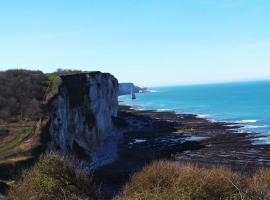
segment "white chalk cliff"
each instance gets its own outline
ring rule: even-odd
[[[109,162],[115,157],[117,144],[116,140],[111,138],[119,137],[113,122],[115,117],[117,117],[118,103],[118,80],[110,74],[98,72],[90,72],[88,73],[84,73],[62,76],[62,84],[60,85],[58,94],[54,97],[50,104],[50,120],[49,129],[51,138],[49,146],[49,150],[57,150],[64,154],[72,154],[78,157],[79,159],[91,162],[91,167],[96,167]]]

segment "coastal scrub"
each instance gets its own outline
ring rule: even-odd
[[[31,171],[25,173],[24,177],[11,189],[6,199],[13,200],[27,200],[31,199],[48,200],[58,200],[62,199],[75,200],[79,199],[92,200],[98,200],[98,189],[93,182],[92,176],[83,170],[75,167],[73,163],[55,153],[50,154],[41,156],[40,160],[36,164]]]
[[[151,165],[145,167],[139,172],[132,176],[130,182],[125,185],[122,194],[114,199],[117,200],[196,200],[265,200],[270,199],[270,169],[259,169],[253,176],[249,177],[235,173],[228,169],[221,167],[204,168],[193,164],[181,164],[173,162],[163,161],[153,162]]]

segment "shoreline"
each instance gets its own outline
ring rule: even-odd
[[[128,107],[132,110],[137,111],[144,111],[165,112],[170,112],[181,115],[182,114],[190,115],[194,115],[198,117],[199,118],[205,119],[211,122],[216,123],[214,122],[226,123],[229,125],[227,126],[237,127],[236,130],[240,133],[257,134],[259,135],[254,138],[258,137],[259,138],[264,138],[264,141],[259,139],[257,145],[270,145],[270,141],[268,144],[265,140],[267,136],[268,137],[270,133],[270,129],[269,131],[261,132],[256,131],[257,128],[270,127],[266,124],[255,124],[260,120],[254,119],[232,119],[230,120],[216,119],[209,117],[212,115],[208,114],[191,112],[187,112],[179,111],[172,109],[168,108],[156,109],[147,109],[142,105],[135,105],[125,104],[124,105],[124,101],[118,101],[123,103],[123,104],[119,104],[120,107]]]
[[[237,171],[247,171],[247,173],[260,166],[265,167],[270,166],[270,145],[253,145],[252,140],[256,138],[256,134],[250,133],[240,133],[236,131],[240,126],[234,123],[218,122],[212,122],[204,118],[200,118],[196,115],[192,114],[179,114],[169,111],[160,112],[153,110],[135,110],[128,106],[119,105],[119,116],[127,121],[128,126],[124,131],[122,144],[119,145],[118,155],[118,159],[114,162],[100,168],[95,171],[97,182],[103,185],[101,189],[105,199],[109,199],[115,194],[119,193],[122,187],[129,179],[132,174],[153,161],[158,160],[167,159],[179,162],[193,162],[204,166],[211,165],[221,165]]]

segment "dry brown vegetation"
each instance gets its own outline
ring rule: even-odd
[[[180,164],[175,162],[163,161],[159,161],[151,164],[132,176],[130,182],[124,186],[122,194],[114,198],[114,200],[270,200],[270,169],[259,169],[252,176],[247,176],[232,172],[230,169],[219,167],[201,167],[195,164]],[[80,199],[85,199],[96,200],[101,199],[99,195],[99,189],[95,184],[91,175],[86,173],[84,170],[74,167],[74,163],[54,153],[48,155],[42,156],[33,169],[25,174],[22,180],[17,183],[10,191],[6,199],[13,200],[19,200],[36,199],[40,200],[51,199],[67,199],[71,200]]]
[[[98,196],[98,189],[95,185],[93,181],[92,176],[81,169],[73,166],[75,165],[71,161],[60,156],[58,154],[52,153],[52,154],[41,156],[40,160],[36,164],[31,171],[25,173],[24,177],[11,189],[6,199],[13,200],[27,200],[31,199],[46,200],[59,200],[66,199],[71,200],[76,199],[95,200],[99,199]]]
[[[182,164],[165,161],[159,161],[147,166],[133,176],[128,184],[126,184],[121,195],[115,198],[115,200],[265,200],[270,199],[270,169],[260,169],[255,174],[250,177],[234,173],[230,170],[222,167],[203,168],[193,164]]]

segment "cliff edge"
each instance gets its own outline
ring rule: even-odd
[[[83,73],[61,76],[61,82],[58,93],[51,101],[49,105],[49,113],[50,119],[49,130],[51,138],[48,148],[51,151],[58,151],[65,155],[71,154],[88,164],[88,168],[94,168],[112,161],[116,156],[118,138],[120,136],[113,122],[117,116],[118,104],[118,82],[116,78],[110,74],[98,72],[90,72],[86,73]]]
[[[133,93],[146,92],[146,88],[142,88],[133,84],[134,83],[119,83],[119,87],[118,94],[119,96],[123,95],[127,95]]]

